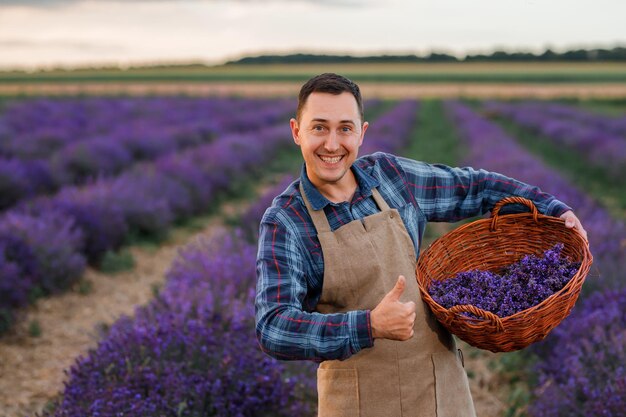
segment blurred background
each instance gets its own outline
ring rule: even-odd
[[[461,94],[490,96],[504,94],[493,87],[505,83],[509,95],[618,96],[624,83],[624,31],[621,19],[626,6],[616,1],[578,2],[555,1],[548,4],[531,1],[483,1],[476,5],[461,1],[429,2],[351,0],[329,1],[197,1],[26,0],[0,2],[0,47],[3,91],[14,93],[45,91],[49,83],[62,83],[57,89],[69,91],[136,92],[168,90],[201,93],[241,91],[243,81],[254,94],[293,94],[293,87],[320,71],[338,71],[366,84],[370,95],[448,96]]]
[[[266,206],[300,173],[301,157],[288,128],[300,86],[313,75],[333,71],[355,80],[362,89],[369,129],[360,154],[384,151],[419,160],[498,171],[540,187],[573,207],[588,231],[594,263],[573,313],[543,341],[518,352],[493,354],[464,344],[465,364],[479,417],[622,416],[626,407],[626,278],[626,197],[624,182],[626,163],[626,3],[615,1],[522,1],[294,0],[0,0],[0,416],[129,415],[314,416],[316,404],[315,370],[312,364],[278,362],[261,353],[254,334],[254,263],[258,224]],[[454,228],[455,224],[430,224],[422,248]]]

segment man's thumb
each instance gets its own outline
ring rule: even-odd
[[[391,300],[395,301],[399,300],[400,297],[404,291],[406,282],[406,278],[404,276],[400,275],[394,287],[388,294],[388,296]]]

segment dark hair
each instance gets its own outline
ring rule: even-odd
[[[298,99],[298,105],[296,113],[296,119],[300,120],[302,110],[310,94],[314,92],[320,92],[338,95],[344,92],[350,92],[354,97],[357,104],[362,124],[364,120],[363,104],[360,90],[357,84],[345,77],[334,73],[323,73],[308,80],[301,88]]]

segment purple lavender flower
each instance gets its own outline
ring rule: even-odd
[[[179,153],[161,158],[155,162],[155,169],[159,172],[171,179],[177,181],[186,189],[189,194],[191,209],[191,213],[198,213],[208,209],[215,195],[213,182],[213,178],[202,165],[198,164],[190,163],[189,158],[186,154]]]
[[[0,158],[0,211],[12,206],[19,201],[25,198],[51,191],[56,187],[48,164],[44,161],[38,160],[22,161],[14,158],[10,159]]]
[[[8,212],[0,221],[0,236],[4,236],[4,248],[5,256],[8,251],[18,252],[26,256],[22,259],[18,259],[14,255],[13,260],[19,263],[21,271],[25,273],[23,278],[32,277],[36,286],[46,293],[56,292],[69,287],[83,272],[85,265],[85,260],[80,252],[83,236],[80,230],[76,229],[72,219],[57,212],[49,212],[42,215],[36,215],[23,212]]]
[[[493,313],[501,317],[506,317],[527,309],[540,303],[551,295],[563,288],[576,273],[580,267],[580,263],[572,262],[560,255],[564,244],[557,244],[552,248],[545,251],[541,257],[531,254],[510,265],[506,266],[500,273],[489,271],[476,270],[458,273],[454,278],[433,281],[429,291],[434,300],[439,304],[448,309],[455,305],[462,305],[469,304]]]
[[[106,194],[99,193],[100,189],[96,187],[82,190],[73,187],[65,189],[54,198],[41,200],[35,206],[38,211],[42,213],[53,211],[62,213],[73,220],[75,225],[83,232],[84,240],[82,251],[92,264],[97,264],[107,251],[118,249],[123,243],[129,231],[129,227],[125,218],[123,208],[106,199]]]
[[[539,375],[539,386],[535,389],[536,400],[531,404],[529,412],[534,417],[568,417],[573,415],[617,417],[623,415],[626,408],[626,322],[626,289],[616,291],[603,291],[594,294],[577,306],[567,318],[552,332],[551,337],[537,344],[535,350],[542,358],[536,369]]]
[[[58,183],[63,184],[79,184],[90,178],[104,175],[109,176],[118,173],[124,168],[131,164],[132,160],[131,154],[119,143],[115,142],[114,138],[106,137],[78,142],[66,147],[55,155],[52,164]]]
[[[3,233],[0,237],[0,334],[8,330],[13,321],[13,310],[27,304],[29,300],[33,285],[32,273],[35,265],[35,257],[29,247],[21,239]]]

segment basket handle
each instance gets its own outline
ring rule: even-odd
[[[507,204],[522,204],[528,207],[531,211],[535,222],[538,222],[538,211],[536,207],[532,201],[528,199],[520,197],[508,197],[502,199],[496,203],[492,211],[492,217],[491,222],[490,231],[495,231],[497,227],[497,221],[498,223],[500,209]]]
[[[457,305],[453,306],[448,310],[452,313],[460,313],[467,312],[490,321],[496,328],[498,332],[503,332],[504,328],[501,318],[494,314],[488,311],[481,309],[469,304],[463,305]]]

